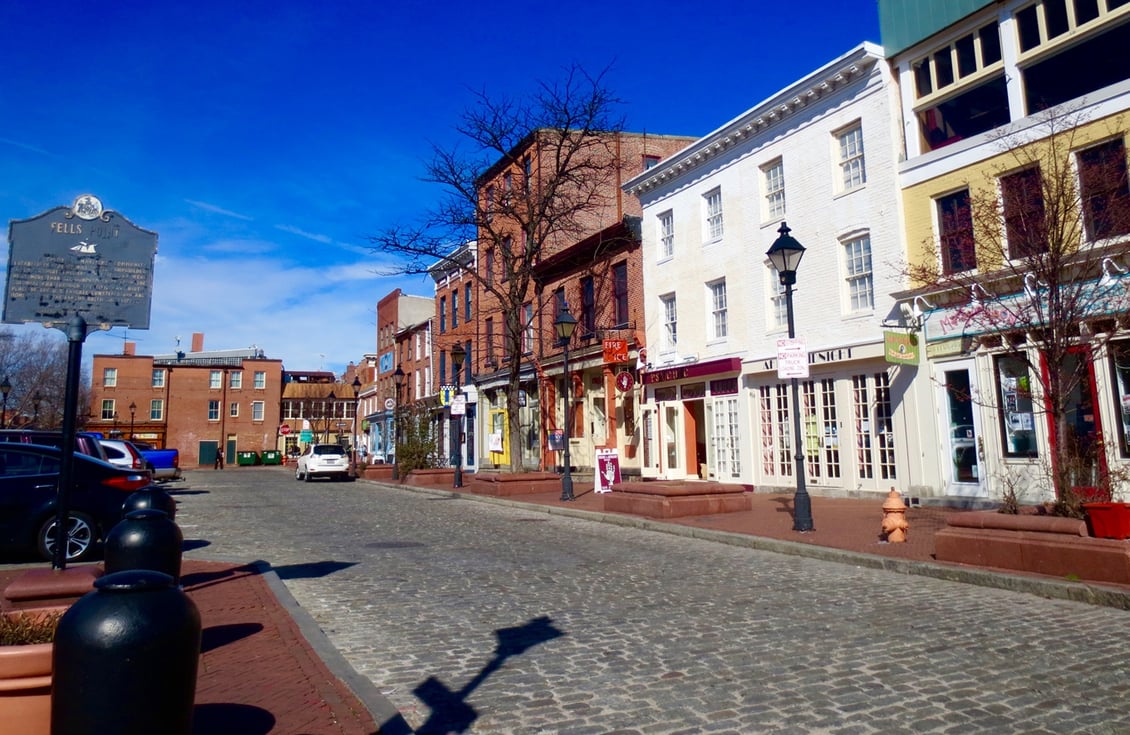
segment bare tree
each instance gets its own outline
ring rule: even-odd
[[[375,250],[399,258],[398,274],[423,274],[436,267],[463,271],[475,280],[479,296],[478,312],[501,314],[504,325],[497,344],[483,347],[508,355],[506,383],[510,436],[520,436],[518,411],[523,332],[523,305],[531,301],[534,287],[533,268],[540,260],[611,223],[610,217],[616,210],[618,160],[616,142],[624,122],[614,113],[619,101],[604,84],[604,72],[593,77],[577,65],[568,68],[561,82],[540,82],[536,92],[524,99],[497,99],[481,91],[456,126],[460,141],[450,148],[435,147],[424,178],[444,189],[436,205],[417,224],[395,226],[370,238]],[[477,241],[478,259],[474,270],[452,256],[469,241]],[[511,442],[511,467],[518,468],[522,459],[520,442]]]
[[[952,309],[956,319],[986,347],[1009,351],[1024,366],[1035,413],[1046,419],[1052,443],[1044,470],[1062,512],[1077,515],[1082,486],[1097,486],[1109,494],[1110,482],[1105,444],[1098,434],[1081,431],[1069,420],[1080,390],[1088,390],[1088,364],[1125,322],[1130,306],[1126,279],[1113,278],[1109,257],[1124,255],[1130,227],[1130,193],[1121,119],[1109,121],[1111,137],[1104,143],[1080,112],[1041,113],[1033,126],[1000,134],[997,142],[1001,153],[983,181],[969,183],[968,195],[949,196],[937,203],[941,241],[923,244],[923,257],[909,268],[911,279]]]
[[[68,348],[65,336],[56,330],[35,331],[0,328],[0,380],[6,378],[11,386],[7,401],[7,414],[4,418],[5,425],[11,427],[35,423],[38,428],[58,429],[62,424],[65,394]],[[85,373],[79,377],[80,392],[78,405],[82,414],[89,403],[89,375]]]

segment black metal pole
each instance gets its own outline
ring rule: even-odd
[[[562,488],[561,501],[574,501],[573,484],[571,473],[570,444],[570,420],[571,382],[569,370],[568,338],[563,341],[563,382],[565,390],[564,417],[564,444],[563,453],[564,471],[562,481]]]
[[[392,480],[399,480],[399,449],[398,445],[399,441],[400,423],[399,406],[401,386],[394,382],[395,388],[395,395],[392,425],[392,440],[393,458],[394,460],[392,474]]]
[[[806,475],[804,450],[801,432],[801,406],[799,400],[798,380],[794,376],[791,380],[791,394],[795,456],[796,489],[794,497],[794,531],[808,532],[814,529],[811,507],[811,499],[806,488]],[[786,282],[786,305],[789,339],[795,338],[795,329],[793,309],[792,283]]]
[[[57,504],[55,530],[55,543],[52,562],[53,569],[63,571],[66,566],[66,550],[69,540],[68,517],[73,474],[77,410],[81,367],[82,345],[86,336],[86,320],[77,314],[71,320],[67,328],[68,346],[68,357],[65,389],[60,470],[57,492]]]
[[[452,400],[451,417],[452,447],[454,459],[454,477],[453,488],[459,488],[463,487],[462,476],[461,426],[462,415],[455,414],[454,405],[460,393],[460,375],[462,364],[456,366],[455,375],[454,392]]]

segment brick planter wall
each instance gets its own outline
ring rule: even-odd
[[[561,489],[561,476],[553,473],[541,472],[511,473],[481,473],[474,474],[466,484],[471,492],[478,494],[504,497],[509,496],[557,491]]]

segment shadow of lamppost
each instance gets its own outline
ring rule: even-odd
[[[453,367],[454,389],[451,411],[452,453],[454,460],[454,471],[453,488],[459,488],[463,487],[462,476],[462,413],[457,414],[455,404],[460,393],[460,375],[464,361],[467,356],[467,352],[462,343],[456,342],[450,351]]]
[[[401,390],[404,384],[406,376],[399,363],[393,375],[395,390],[391,442],[390,442],[393,453],[393,464],[392,479],[399,480],[399,449],[400,423],[400,400]]]
[[[562,480],[562,486],[561,501],[574,501],[573,484],[571,473],[570,442],[571,429],[570,425],[571,381],[569,370],[569,343],[577,325],[577,321],[568,310],[568,305],[564,303],[564,307],[553,324],[558,338],[558,344],[563,348],[563,380],[565,400],[564,405],[564,439],[563,456],[564,470]]]
[[[779,275],[779,281],[785,288],[788,335],[790,340],[796,339],[793,303],[793,286],[796,282],[796,272],[805,251],[805,247],[789,235],[790,228],[782,221],[778,237],[766,254]],[[794,499],[794,531],[807,532],[814,529],[811,507],[811,500],[806,488],[805,459],[801,427],[801,407],[799,401],[798,379],[794,376],[790,378],[791,386],[791,409],[793,416],[793,438],[795,453],[796,489]]]

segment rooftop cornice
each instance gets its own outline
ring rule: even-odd
[[[623,189],[630,194],[639,195],[662,185],[702,166],[738,145],[763,135],[800,113],[816,102],[869,74],[875,65],[884,58],[881,49],[876,45],[865,42],[851,51],[747,111],[735,119],[676,153],[658,165],[638,175],[624,184]]]

